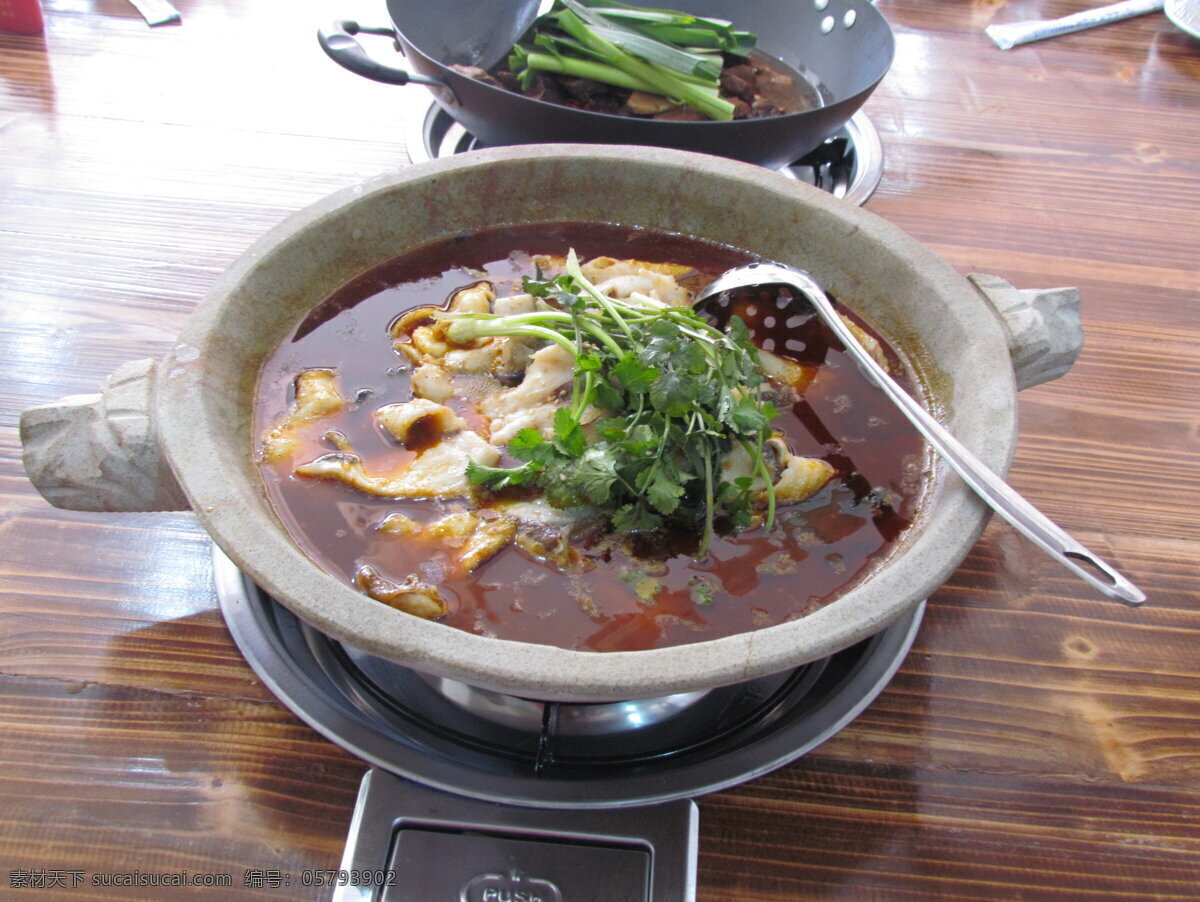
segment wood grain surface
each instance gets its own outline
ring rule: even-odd
[[[1087,345],[1068,376],[1022,393],[1020,442],[1010,481],[1046,513],[1145,589],[1151,602],[1137,611],[1098,598],[1002,523],[995,523],[930,604],[914,649],[887,690],[851,725],[795,765],[701,800],[699,897],[703,902],[811,900],[1200,900],[1200,591],[1200,43],[1155,14],[1002,53],[982,34],[986,24],[1063,15],[1088,5],[1064,0],[880,0],[898,38],[895,65],[866,108],[885,146],[884,180],[866,206],[929,245],[962,272],[994,273],[1021,287],[1079,286]],[[0,899],[327,899],[329,890],[299,886],[303,869],[337,867],[364,764],[303,725],[255,677],[232,643],[216,606],[208,540],[190,514],[82,514],[50,508],[25,479],[16,428],[21,409],[90,390],[123,361],[161,356],[216,276],[275,222],[330,192],[406,163],[405,125],[429,103],[423,89],[375,85],[336,68],[316,47],[315,27],[337,17],[384,24],[383,0],[176,0],[183,23],[150,29],[126,0],[45,0],[45,37],[0,35]],[[96,888],[95,874],[183,872],[232,875],[230,888]]]

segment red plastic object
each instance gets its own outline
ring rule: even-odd
[[[44,30],[42,12],[38,0],[0,0],[0,31],[10,32],[19,34],[40,35]]]

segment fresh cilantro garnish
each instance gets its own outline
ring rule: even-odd
[[[524,290],[543,301],[534,312],[508,315],[449,313],[448,339],[460,345],[483,336],[522,336],[552,341],[569,350],[575,360],[571,402],[557,412],[550,438],[532,429],[521,430],[509,443],[508,452],[522,464],[512,467],[467,466],[470,482],[494,491],[525,485],[538,487],[556,507],[587,505],[608,510],[615,530],[644,533],[665,527],[695,528],[700,536],[699,554],[707,554],[718,515],[737,528],[750,524],[753,479],[722,480],[720,463],[737,443],[748,452],[766,488],[768,529],[774,517],[774,491],[762,454],[776,410],[762,398],[763,375],[758,353],[742,320],[734,318],[722,333],[689,307],[674,307],[636,293],[626,300],[603,296],[583,275],[574,251],[569,252],[566,274],[548,280],[540,273],[524,280]]]

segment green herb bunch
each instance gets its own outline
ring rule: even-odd
[[[561,508],[585,505],[609,511],[613,528],[622,532],[648,532],[664,528],[692,529],[700,536],[699,555],[706,555],[719,517],[737,529],[750,524],[753,478],[721,479],[721,462],[737,442],[744,447],[767,490],[767,528],[774,517],[774,494],[762,451],[777,410],[762,395],[764,380],[758,353],[742,320],[733,317],[723,333],[689,307],[674,307],[638,293],[625,300],[605,297],[586,279],[572,250],[564,274],[554,279],[525,278],[524,289],[541,300],[536,311],[519,314],[448,313],[447,339],[459,345],[486,336],[531,337],[557,343],[574,356],[571,400],[557,411],[551,439],[529,427],[517,433],[507,447],[510,455],[523,463],[510,468],[468,464],[467,475],[471,483],[497,492],[513,486],[537,486],[552,505]]]
[[[606,0],[560,0],[551,11],[538,19],[527,40],[513,48],[508,64],[527,90],[537,71],[569,75],[663,96],[689,105],[713,120],[731,120],[734,105],[719,95],[724,52],[739,57],[748,56],[757,41],[752,33],[735,30],[728,21],[691,15],[672,10],[639,8]]]

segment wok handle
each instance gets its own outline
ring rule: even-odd
[[[391,67],[369,56],[354,36],[360,34],[385,35],[395,40],[399,37],[394,27],[365,27],[352,20],[338,20],[318,30],[318,41],[321,47],[330,58],[344,68],[368,79],[386,84],[401,85],[413,83],[445,88],[446,84],[438,79]]]

